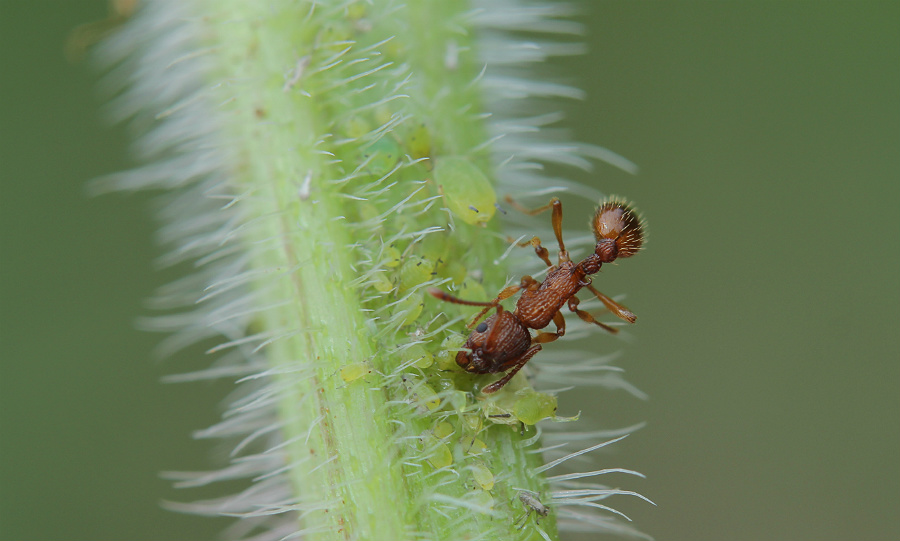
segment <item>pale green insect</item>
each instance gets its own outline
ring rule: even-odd
[[[437,424],[432,430],[433,435],[438,438],[443,440],[452,435],[455,431],[453,427],[449,422],[444,421]]]
[[[432,142],[430,132],[424,123],[421,123],[412,130],[405,139],[405,146],[409,152],[409,155],[414,159],[426,158],[431,156],[432,148]]]
[[[476,456],[487,452],[487,446],[485,442],[474,436],[465,436],[460,439],[460,443],[465,454]]]
[[[488,491],[492,490],[494,483],[494,476],[492,473],[483,462],[477,461],[470,467],[473,477],[476,482],[483,490]]]
[[[340,376],[345,382],[349,383],[363,377],[372,371],[369,365],[363,361],[359,363],[353,363],[345,366],[340,369]]]
[[[401,325],[409,325],[416,322],[423,309],[424,303],[424,293],[420,291],[415,291],[406,297],[395,305],[395,312],[401,320]]]
[[[358,116],[353,116],[341,122],[341,132],[348,137],[354,139],[359,139],[371,132],[372,128],[369,122],[362,117]]]
[[[409,255],[402,263],[399,274],[400,278],[399,288],[402,293],[433,278],[433,274],[435,265],[432,261],[416,255]]]
[[[557,398],[554,396],[538,392],[525,393],[525,395],[516,402],[513,408],[513,412],[518,420],[527,425],[534,425],[541,420],[554,417],[557,410]]]
[[[364,164],[363,170],[375,177],[381,177],[390,172],[399,161],[401,154],[401,150],[397,142],[389,137],[382,137],[382,138],[364,147],[360,152],[359,161]]]
[[[401,352],[401,360],[402,364],[415,366],[424,369],[430,367],[434,362],[434,356],[423,347],[417,344],[407,348]]]
[[[393,290],[394,286],[393,282],[387,276],[386,272],[382,271],[378,271],[372,276],[371,283],[372,287],[377,291],[381,293],[385,293],[389,292]]]
[[[453,332],[448,332],[447,337],[442,341],[435,359],[440,370],[448,370],[459,369],[455,359],[457,350],[465,344],[466,339],[463,335]]]
[[[423,413],[433,412],[442,406],[442,400],[436,391],[421,378],[411,374],[404,374],[402,378],[402,383],[408,394],[409,402],[415,406],[417,410]]]
[[[424,451],[428,453],[426,460],[436,469],[447,467],[453,464],[453,455],[447,444],[441,441],[432,434],[426,433],[421,435],[421,441]]]
[[[520,423],[531,426],[544,419],[556,419],[557,403],[557,397],[525,387],[519,389],[514,393],[507,393],[493,397],[483,402],[482,407],[485,418],[494,423],[514,426]]]
[[[489,179],[480,168],[467,159],[460,157],[445,157],[435,161],[434,180],[443,196],[446,207],[456,216],[466,223],[472,225],[484,226],[494,215],[496,208],[496,194]]]

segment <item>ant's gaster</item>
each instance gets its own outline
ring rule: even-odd
[[[523,207],[507,196],[508,204],[532,216],[552,208],[552,226],[560,249],[557,265],[551,263],[548,251],[537,236],[519,246],[533,245],[537,255],[550,268],[542,283],[527,275],[522,277],[520,284],[503,289],[494,300],[486,302],[465,301],[436,288],[427,290],[431,295],[446,302],[484,307],[467,327],[471,328],[492,308],[496,309],[495,313],[476,326],[456,358],[457,364],[468,372],[479,374],[507,372],[501,379],[483,388],[483,393],[493,393],[501,388],[542,348],[541,344],[554,341],[565,334],[565,321],[560,310],[565,305],[585,322],[595,324],[612,333],[617,330],[594,319],[591,314],[578,308],[580,301],[575,295],[585,286],[616,316],[632,324],[637,317],[629,310],[591,286],[591,276],[598,272],[603,264],[631,256],[639,251],[644,241],[643,221],[626,202],[613,198],[601,203],[590,222],[596,241],[594,252],[578,263],[571,262],[562,238],[562,203],[555,197],[545,206],[532,210]],[[505,311],[499,302],[521,291],[514,312]],[[552,322],[556,325],[556,332],[540,332]],[[529,329],[539,330],[533,337]]]

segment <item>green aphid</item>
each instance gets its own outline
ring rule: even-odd
[[[384,293],[390,292],[394,288],[394,284],[388,277],[386,272],[382,271],[377,271],[374,275],[372,279],[372,287],[377,291]]]
[[[470,433],[477,434],[483,429],[483,417],[475,413],[466,413],[461,415],[462,423],[465,430]]]
[[[374,115],[375,122],[382,126],[386,124],[392,120],[394,115],[394,111],[386,104],[382,104],[375,108]],[[398,40],[390,40],[393,41],[400,41]]]
[[[432,412],[438,409],[442,406],[442,399],[434,389],[425,382],[423,378],[412,373],[406,373],[401,377],[402,384],[408,394],[408,400],[419,412],[424,413]]]
[[[462,447],[464,453],[468,455],[479,455],[485,453],[487,450],[487,446],[485,442],[478,438],[473,436],[463,436],[460,440],[460,444]]]
[[[424,369],[430,367],[434,362],[434,356],[422,346],[417,344],[404,349],[401,353],[401,362],[406,366],[409,362],[413,366]]]
[[[360,163],[363,164],[362,170],[375,177],[382,177],[389,173],[397,164],[401,156],[401,150],[398,144],[390,137],[382,137],[382,138],[370,144],[364,146],[360,151]]]
[[[512,426],[519,426],[520,420],[516,417],[512,411],[515,399],[513,398],[511,393],[505,393],[502,395],[495,393],[498,395],[482,402],[482,411],[485,418],[493,423]]]
[[[418,243],[418,253],[424,257],[429,259],[435,262],[435,270],[439,272],[449,261],[454,258],[450,257],[451,245],[446,236],[433,234],[427,236]]]
[[[452,435],[456,431],[451,423],[444,421],[442,421],[435,426],[432,430],[434,436],[440,439],[444,439]]]
[[[399,288],[401,293],[432,279],[435,277],[435,265],[431,260],[415,255],[411,255],[406,257],[400,267],[399,278]]]
[[[388,268],[394,268],[400,265],[401,261],[401,252],[397,248],[393,246],[388,246],[384,251],[384,266]]]
[[[494,475],[481,460],[474,463],[470,467],[473,477],[475,481],[483,490],[488,491],[492,490],[494,483]]]
[[[460,370],[455,360],[458,348],[462,348],[466,341],[466,337],[460,334],[451,331],[441,343],[438,352],[435,357],[439,370]]]
[[[410,156],[414,159],[426,158],[431,156],[432,148],[432,141],[431,134],[427,127],[424,123],[420,123],[406,136],[404,140],[406,148]]]
[[[485,301],[489,300],[486,292],[482,284],[476,280],[470,277],[468,277],[463,280],[458,292],[460,298],[472,301]]]
[[[437,270],[439,270],[439,276],[443,278],[450,278],[454,285],[458,286],[462,284],[467,275],[467,268],[460,262],[454,259],[448,262]]]
[[[356,206],[360,221],[375,220],[380,214],[379,210],[377,206],[367,201],[363,201]]]
[[[435,469],[438,469],[450,466],[453,462],[453,455],[447,444],[438,439],[432,434],[423,434],[421,438],[423,449],[427,454],[426,459]]]
[[[358,115],[354,115],[340,123],[340,133],[348,138],[355,139],[361,138],[372,130],[371,124],[364,118]]]
[[[342,380],[348,383],[361,378],[370,373],[372,370],[368,363],[363,362],[346,365],[340,369],[340,376]]]
[[[424,293],[421,291],[416,291],[410,295],[401,302],[394,306],[395,313],[402,314],[402,325],[409,325],[416,322],[424,307]]]
[[[495,215],[496,194],[490,181],[481,169],[465,158],[457,157],[443,157],[436,161],[434,172],[434,179],[443,197],[445,206],[456,216],[464,222],[471,225],[484,226]]]
[[[417,385],[414,392],[415,396],[414,400],[417,407],[422,411],[432,412],[440,408],[442,404],[442,401],[440,397],[428,384],[423,383]]]
[[[518,420],[527,425],[534,425],[543,419],[552,418],[555,416],[557,409],[557,397],[530,390],[523,390],[516,393],[520,397],[515,403],[512,409],[512,412]]]
[[[447,396],[446,400],[452,409],[458,413],[464,411],[468,406],[467,393],[460,390],[447,391]]]

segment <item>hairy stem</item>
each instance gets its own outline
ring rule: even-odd
[[[604,510],[596,501],[621,492],[590,484],[575,496],[570,490],[551,494],[538,444],[538,421],[555,417],[556,398],[533,390],[522,372],[494,396],[478,390],[497,377],[464,374],[454,362],[473,310],[426,296],[428,287],[439,287],[469,300],[487,300],[503,287],[508,272],[500,256],[509,247],[495,216],[498,148],[512,153],[504,166],[534,171],[534,159],[581,164],[574,147],[557,147],[514,135],[532,132],[555,117],[537,116],[507,129],[518,146],[491,145],[498,123],[489,128],[483,98],[492,85],[482,82],[485,66],[476,30],[536,29],[559,12],[530,6],[477,10],[464,1],[435,0],[326,2],[210,0],[181,1],[152,1],[105,49],[107,61],[133,73],[110,109],[148,132],[137,145],[148,166],[106,180],[119,189],[171,187],[179,194],[164,210],[163,240],[173,247],[167,262],[193,261],[198,274],[160,293],[163,308],[186,308],[189,316],[159,318],[152,327],[178,333],[168,342],[172,349],[217,335],[225,340],[210,351],[223,355],[211,370],[185,378],[244,376],[224,421],[199,435],[234,439],[233,465],[213,474],[174,476],[185,486],[244,477],[256,482],[235,498],[171,506],[186,511],[245,517],[234,535],[270,539],[302,534],[305,539],[555,539],[557,526],[551,500]],[[519,96],[572,95],[568,87],[497,78],[493,84]],[[585,517],[598,529],[625,531],[607,517]],[[539,176],[516,174],[519,187],[542,188]],[[516,51],[515,42],[492,41],[494,48]],[[538,43],[521,50],[542,50]]]

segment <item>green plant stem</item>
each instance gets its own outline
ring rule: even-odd
[[[343,123],[361,118],[377,127],[379,114],[407,116],[380,140],[406,145],[410,125],[427,124],[432,141],[429,161],[440,164],[443,156],[463,157],[484,168],[489,161],[479,146],[486,140],[486,128],[476,120],[480,107],[472,31],[465,28],[465,2],[411,0],[402,5],[350,5],[360,12],[286,1],[201,1],[205,39],[213,67],[210,76],[230,157],[234,191],[242,193],[240,237],[252,260],[252,295],[261,309],[254,324],[261,336],[271,337],[263,349],[272,373],[269,391],[258,398],[275,403],[293,497],[288,506],[298,512],[297,528],[311,539],[477,539],[541,538],[536,530],[517,531],[514,523],[525,511],[517,497],[520,489],[542,492],[546,483],[531,473],[541,460],[521,447],[525,436],[507,425],[490,425],[466,432],[466,418],[485,419],[473,398],[454,409],[449,403],[455,389],[445,387],[443,404],[434,411],[415,403],[437,376],[425,370],[402,375],[399,351],[444,308],[431,298],[408,307],[401,284],[380,299],[366,301],[366,290],[355,284],[365,268],[397,277],[395,267],[361,264],[359,247],[379,251],[378,241],[439,225],[446,231],[433,235],[438,251],[458,256],[468,270],[483,273],[487,291],[499,288],[505,271],[488,263],[504,246],[457,218],[451,234],[444,212],[404,213],[401,221],[383,217],[378,236],[353,225],[365,222],[359,194],[379,187],[380,170],[360,178],[351,175],[365,160],[351,161],[380,139],[359,137],[357,141],[338,146]],[[406,184],[423,180],[426,193],[439,198],[427,165],[418,164],[396,172],[397,186],[367,201],[380,216],[413,191]],[[389,97],[396,83],[408,75],[403,106],[365,107]],[[359,381],[341,377],[343,368],[360,363],[372,365],[373,371]],[[405,237],[395,242],[405,257],[420,254],[423,245]],[[447,66],[448,46],[463,51],[456,66]],[[488,489],[475,480],[482,467],[494,477]],[[448,422],[454,435],[442,438],[437,426]],[[551,516],[540,523],[544,531],[555,534]],[[421,300],[423,280],[408,289]],[[382,65],[386,67],[356,80],[352,77]],[[342,46],[365,52],[339,56]],[[439,339],[426,346],[437,355]],[[344,68],[355,59],[360,70]],[[407,324],[389,326],[399,316]],[[409,315],[425,306],[418,319]],[[382,46],[365,49],[390,37]],[[453,459],[434,458],[448,452]]]

